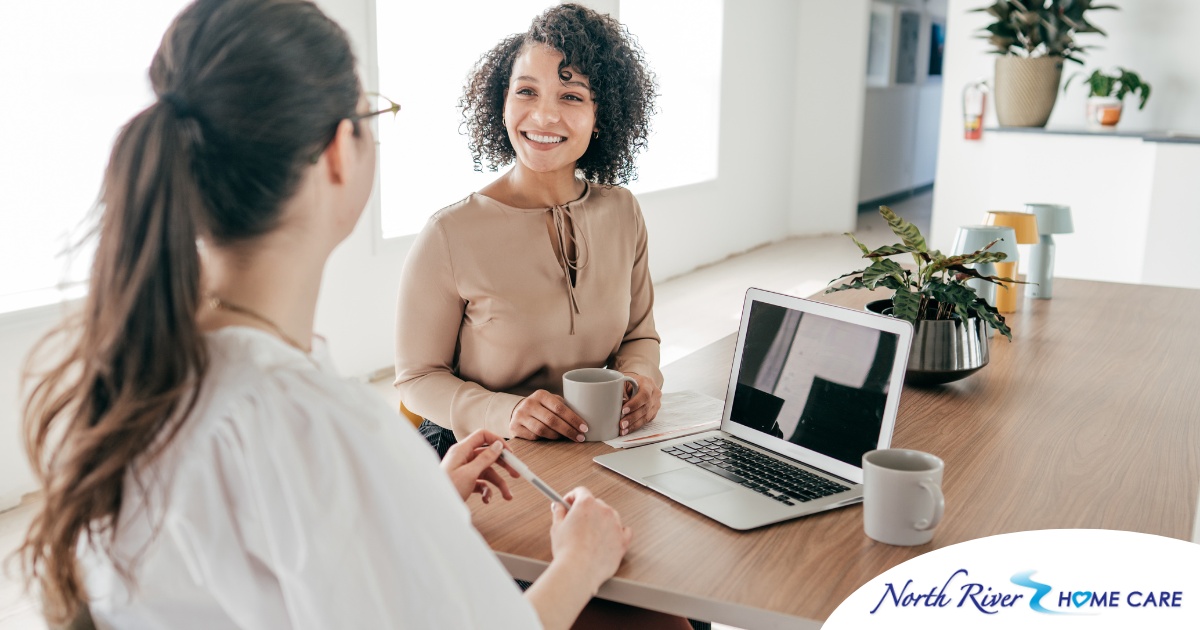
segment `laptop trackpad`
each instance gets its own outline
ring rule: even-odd
[[[734,488],[720,482],[713,474],[690,468],[683,468],[660,474],[645,477],[646,482],[660,488],[666,493],[677,497],[683,500],[692,500],[731,490]]]

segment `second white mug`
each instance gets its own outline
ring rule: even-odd
[[[878,449],[863,454],[864,530],[870,538],[887,544],[905,546],[920,545],[930,542],[944,511],[944,497],[941,490],[944,464],[940,458],[924,452],[904,449]]]

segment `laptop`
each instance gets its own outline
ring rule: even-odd
[[[862,455],[869,450],[890,447],[912,336],[912,327],[907,321],[752,288],[746,293],[720,429],[599,456],[594,461],[733,529],[746,530],[862,501]]]

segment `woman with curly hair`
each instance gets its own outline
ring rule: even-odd
[[[397,317],[397,382],[405,407],[426,419],[420,429],[441,454],[458,438],[482,427],[506,437],[584,440],[588,427],[561,399],[563,373],[576,368],[607,366],[637,379],[639,391],[623,405],[620,433],[627,434],[654,418],[660,407],[659,338],[652,319],[653,293],[648,268],[646,228],[637,200],[621,185],[636,177],[634,158],[646,145],[656,86],[641,51],[627,29],[610,17],[577,5],[563,3],[537,17],[527,32],[510,36],[482,56],[469,79],[460,102],[477,171],[514,165],[494,182],[432,216],[411,250],[402,276]]]

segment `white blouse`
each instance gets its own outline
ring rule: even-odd
[[[100,628],[248,629],[315,628],[539,628],[537,615],[471,523],[470,515],[429,447],[414,430],[365,385],[337,378],[322,347],[310,358],[263,331],[232,326],[207,334],[211,363],[194,410],[162,456],[126,478],[119,531],[112,550],[133,571],[129,584],[104,552],[84,546],[80,554],[93,616]]]

